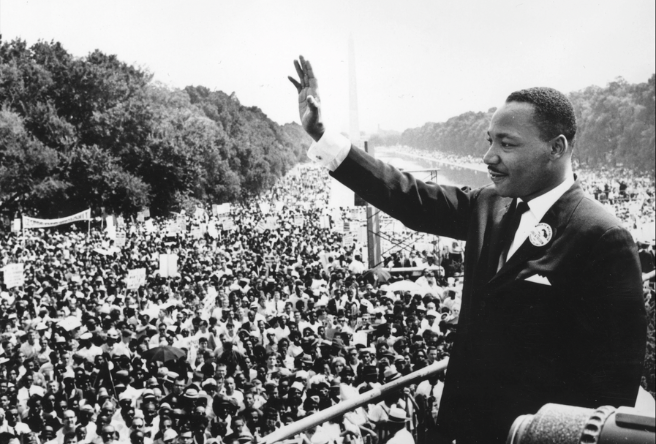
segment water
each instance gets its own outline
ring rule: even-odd
[[[408,171],[426,169],[439,169],[437,176],[437,183],[443,185],[468,186],[472,188],[478,188],[489,184],[490,180],[487,173],[470,167],[459,167],[443,162],[436,160],[428,159],[410,154],[402,153],[395,149],[385,148],[377,148],[375,153],[376,157],[400,169]],[[417,179],[425,181],[431,180],[430,173],[426,172],[412,173]]]

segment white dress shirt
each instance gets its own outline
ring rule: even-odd
[[[528,237],[531,232],[549,210],[575,182],[573,176],[569,176],[563,182],[551,190],[527,202],[530,209],[523,214],[518,228],[515,234],[514,240],[509,249],[506,261],[515,253]],[[517,199],[518,202],[523,200]]]

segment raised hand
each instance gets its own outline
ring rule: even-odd
[[[298,93],[299,111],[302,125],[306,132],[316,141],[320,139],[325,130],[321,117],[320,102],[318,91],[318,84],[309,61],[305,60],[303,56],[299,56],[299,61],[294,60],[294,65],[300,80],[300,82],[289,76],[287,77],[296,88]]]

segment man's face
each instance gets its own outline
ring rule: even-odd
[[[70,411],[66,411],[64,414],[64,425],[68,428],[70,429],[75,427],[76,423],[76,416],[74,412]]]
[[[503,105],[493,116],[488,130],[488,139],[490,146],[483,159],[488,168],[490,177],[498,193],[505,197],[520,197],[526,200],[539,196],[555,185],[553,182],[557,172],[551,157],[551,144],[540,139],[540,132],[533,119],[534,111],[534,106],[526,103],[511,102]]]
[[[183,381],[181,380],[176,380],[174,384],[173,391],[174,394],[179,395],[181,394],[185,385]]]
[[[233,421],[233,425],[232,427],[235,433],[240,434],[242,431],[245,424],[244,423],[243,419],[239,418],[240,419],[236,419]]]
[[[102,431],[101,436],[104,443],[112,442],[115,441],[115,430],[113,426],[107,426],[102,429]]]
[[[132,427],[135,430],[139,430],[143,429],[144,425],[144,421],[140,418],[136,418],[133,420]]]
[[[156,409],[154,404],[149,404],[146,408],[144,412],[144,415],[147,420],[149,419],[153,419],[156,415],[157,414]]]
[[[7,422],[8,422],[10,426],[14,426],[17,422],[19,415],[17,408],[13,408],[8,411],[6,416],[7,418]]]

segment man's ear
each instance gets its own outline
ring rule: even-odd
[[[555,138],[551,142],[551,149],[550,154],[553,159],[557,159],[562,157],[568,152],[569,148],[569,144],[565,136],[561,134]]]

